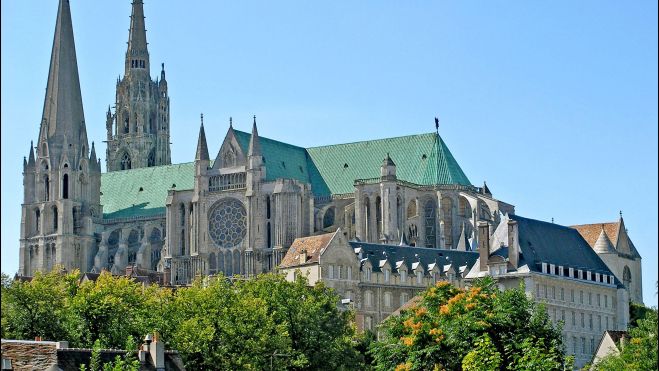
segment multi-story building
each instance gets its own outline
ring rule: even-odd
[[[342,299],[342,304],[356,311],[356,322],[359,329],[368,330],[375,330],[378,324],[415,296],[440,280],[449,282],[458,287],[464,287],[464,278],[478,258],[478,252],[407,246],[409,245],[390,245],[349,241],[346,237],[347,233],[339,229],[335,232],[296,239],[281,262],[279,269],[289,280],[293,280],[299,274],[307,277],[311,286],[321,281],[327,286],[333,288]]]
[[[510,214],[502,216],[502,222],[490,235],[488,223],[479,224],[480,243],[478,247],[479,258],[466,276],[467,280],[489,275],[495,278],[502,289],[518,287],[523,283],[527,295],[544,304],[553,323],[563,322],[563,338],[567,352],[575,355],[576,365],[580,367],[591,360],[597,342],[605,330],[626,330],[629,319],[629,294],[621,282],[583,238],[576,229]]]

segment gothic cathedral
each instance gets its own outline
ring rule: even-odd
[[[88,145],[79,81],[69,0],[60,0],[43,112],[38,141],[24,161],[24,201],[22,207],[19,274],[26,276],[58,266],[85,272],[106,270],[122,275],[128,268],[159,272],[168,284],[187,284],[198,274],[252,275],[275,270],[296,238],[341,230],[349,241],[467,251],[477,251],[479,240],[477,225],[486,223],[493,232],[506,215],[515,215],[514,205],[495,199],[487,185],[473,186],[437,131],[423,134],[306,148],[259,136],[256,117],[249,119],[250,132],[238,130],[231,119],[224,139],[210,138],[219,149],[215,157],[211,159],[202,117],[196,149],[189,149],[194,161],[171,165],[169,97],[163,64],[159,79],[151,80],[142,0],[133,0],[124,76],[117,81],[115,109],[106,111],[107,146],[105,174],[96,155],[94,144]],[[640,302],[640,255],[624,234],[611,226],[613,242],[596,248],[630,277],[628,282],[639,283],[630,297]]]

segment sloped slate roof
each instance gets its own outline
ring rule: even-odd
[[[369,259],[374,272],[380,272],[380,260],[387,260],[393,272],[396,272],[396,262],[403,260],[408,271],[413,271],[412,264],[416,262],[420,261],[425,272],[429,264],[436,263],[441,267],[449,264],[453,264],[456,270],[461,266],[466,265],[468,271],[473,265],[479,257],[478,252],[450,250],[432,248],[418,247],[376,244],[351,241],[349,243],[352,248],[361,248],[362,254],[362,259]]]
[[[552,223],[526,218],[516,215],[509,215],[510,219],[517,221],[518,225],[518,238],[523,260],[520,260],[520,265],[526,263],[532,271],[541,272],[540,263],[544,262],[558,266],[569,267],[597,272],[609,275],[613,275],[606,265],[593,250],[576,229]]]
[[[194,162],[174,165],[168,165],[103,173],[101,177],[101,203],[103,207],[103,219],[113,219],[120,218],[165,215],[165,203],[168,191],[175,184],[175,190],[194,189]]]
[[[266,170],[266,182],[281,178],[294,179],[310,184],[315,196],[353,193],[355,179],[379,178],[382,161],[389,154],[397,166],[398,179],[421,185],[450,184],[472,185],[437,133],[423,134],[309,148],[307,149],[259,136],[260,145],[264,157]],[[176,183],[176,190],[185,190],[194,188],[194,162],[103,173],[101,181],[101,201],[105,219],[164,215],[167,192]],[[251,134],[234,129],[235,136],[243,152],[247,154]]]

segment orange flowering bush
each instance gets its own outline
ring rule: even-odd
[[[571,368],[562,351],[560,328],[555,328],[549,320],[544,308],[536,305],[525,296],[523,288],[500,292],[491,277],[475,281],[472,286],[466,289],[455,287],[446,282],[439,282],[424,292],[418,304],[401,312],[400,316],[390,317],[381,326],[381,340],[373,343],[370,352],[373,357],[375,370],[405,370],[458,370],[482,367],[486,369],[525,369],[535,364],[542,364],[548,369],[562,369],[563,365]],[[519,357],[519,354],[532,354],[542,360]]]

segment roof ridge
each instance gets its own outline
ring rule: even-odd
[[[306,149],[316,149],[326,147],[332,147],[342,145],[358,144],[367,142],[371,142],[382,141],[392,139],[398,139],[410,137],[420,137],[424,136],[437,135],[433,132],[431,133],[426,133],[414,134],[399,136],[388,137],[375,139],[355,141],[351,142],[331,144],[310,147],[306,147]]]
[[[260,142],[267,141],[274,142],[278,144],[281,144],[286,146],[293,147],[297,149],[306,150],[306,148],[292,144],[284,142],[274,139],[262,136],[261,137],[260,133],[258,137]],[[236,132],[247,135],[251,138],[252,133],[245,132],[234,128],[234,132]]]
[[[575,227],[588,226],[592,226],[607,225],[613,225],[621,223],[619,221],[615,221],[613,222],[607,222],[593,223],[581,224],[571,225],[568,227]]]

